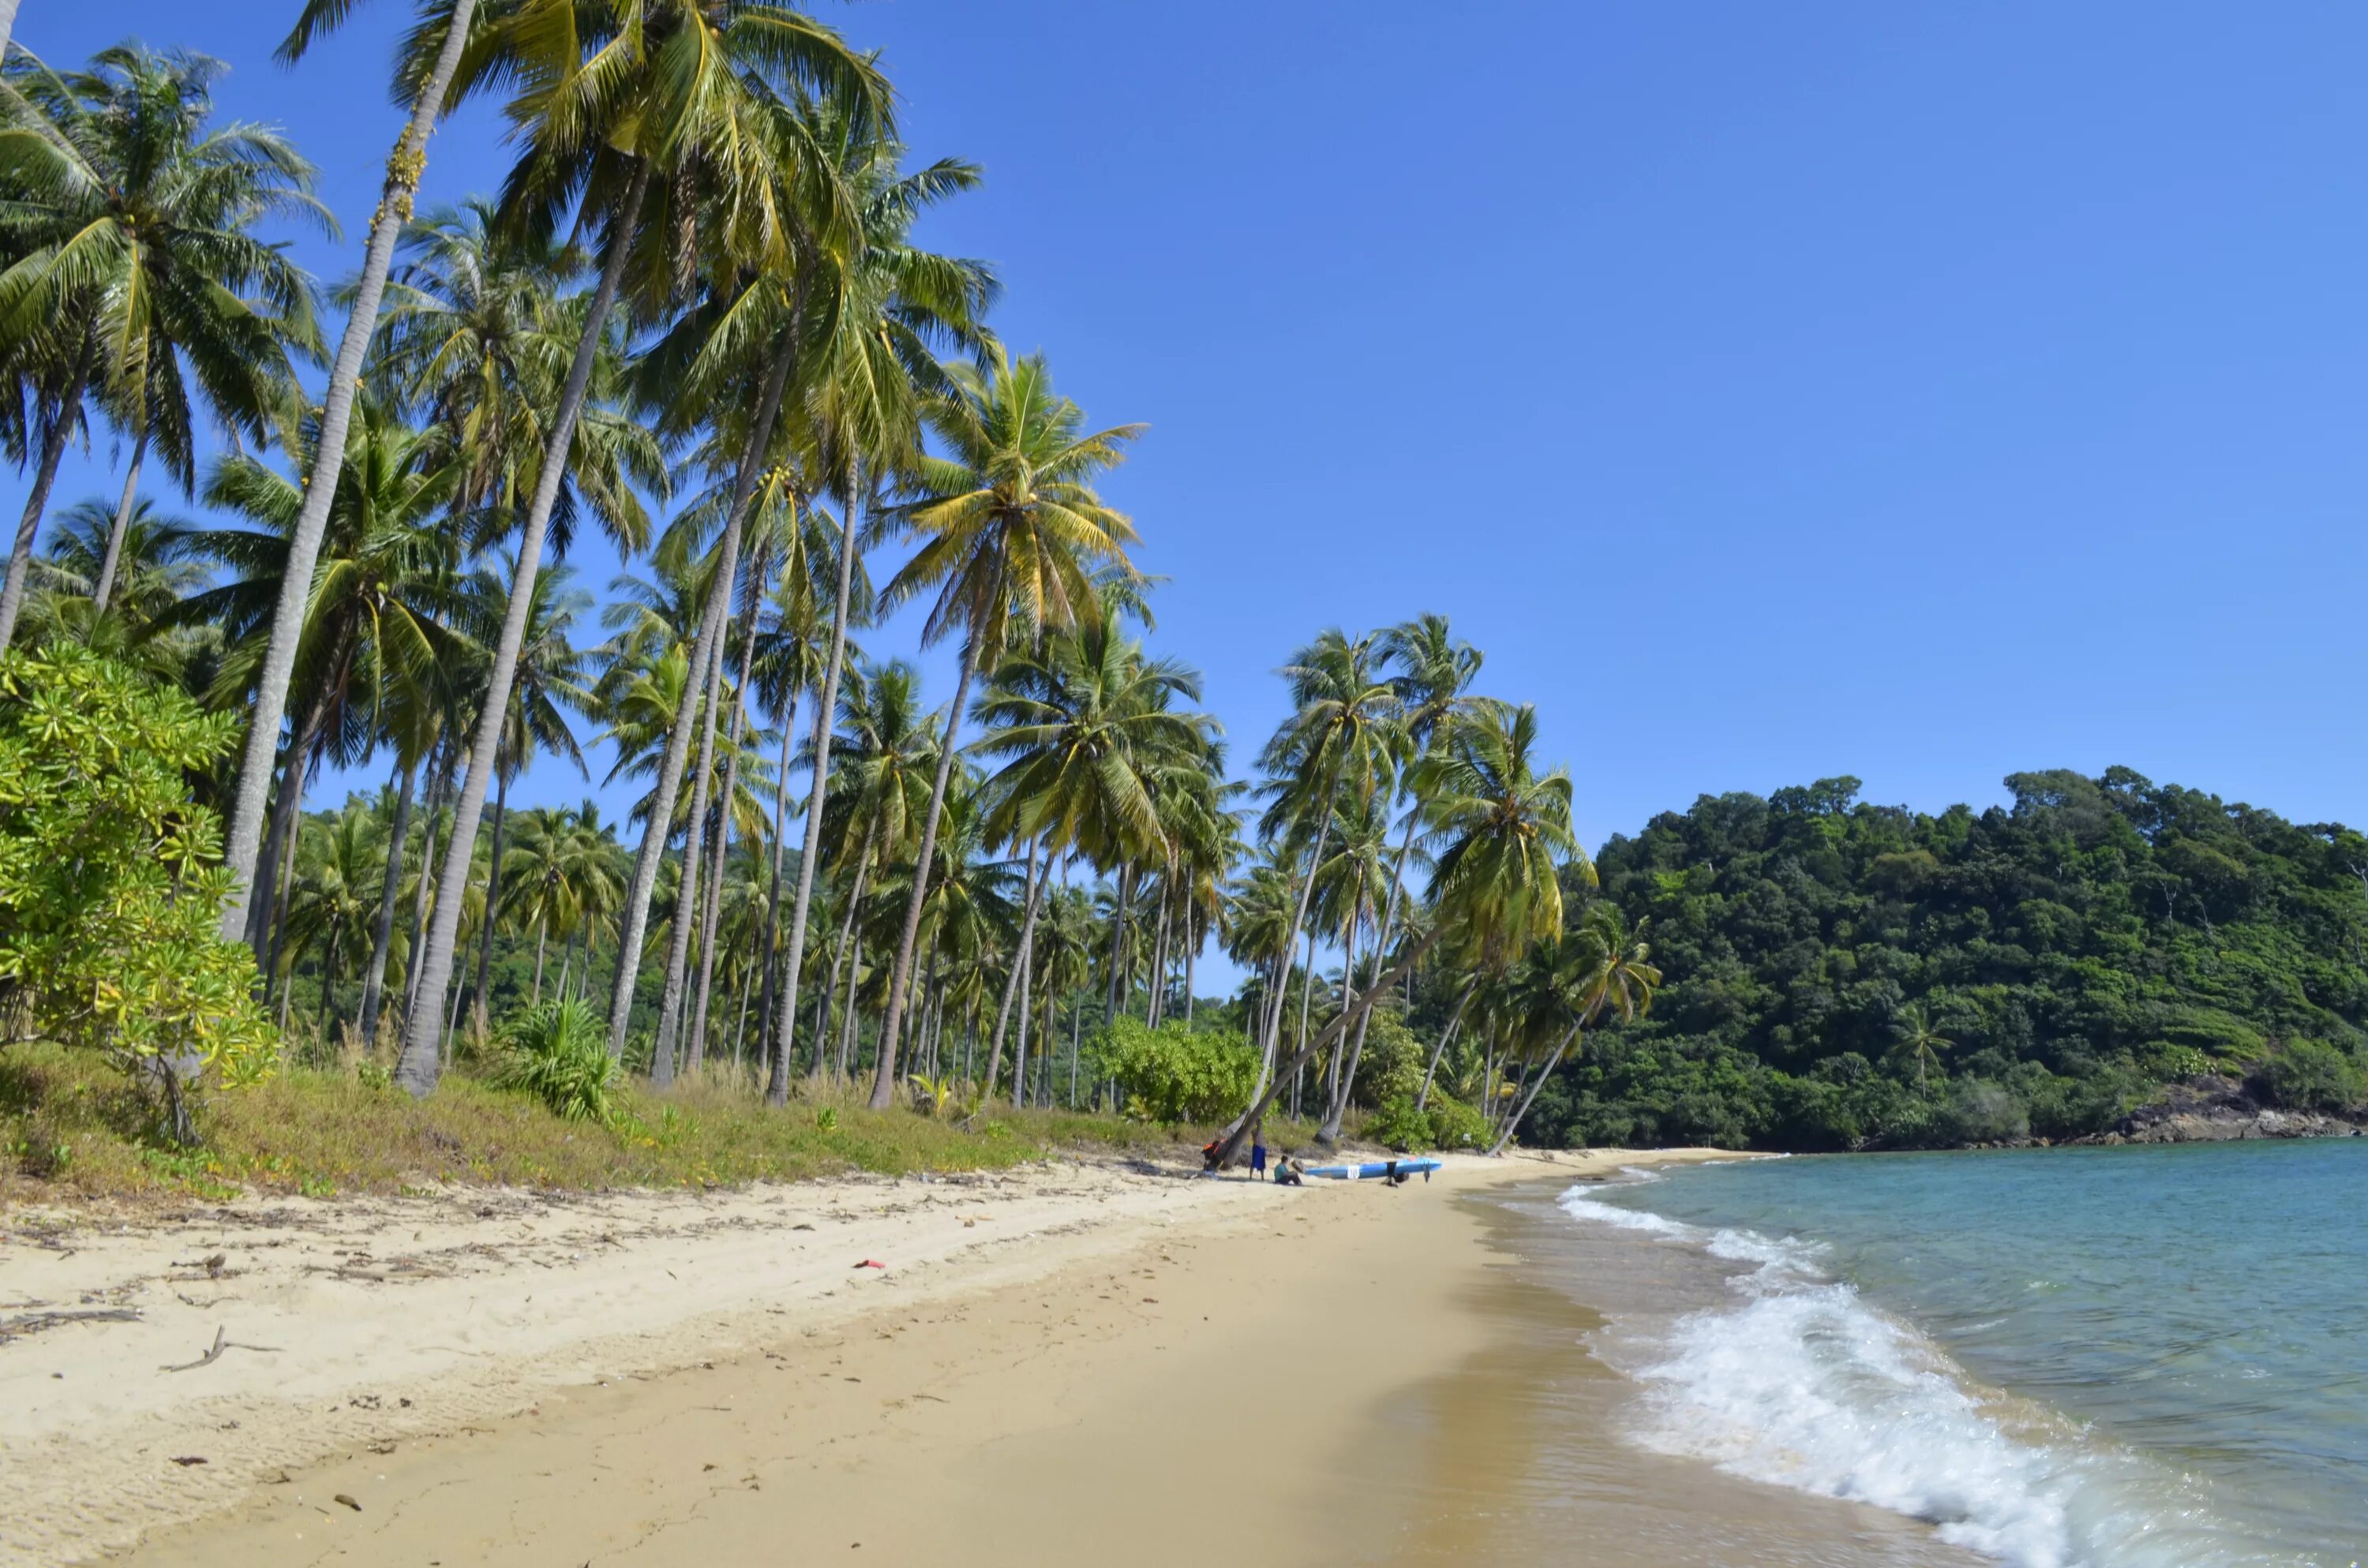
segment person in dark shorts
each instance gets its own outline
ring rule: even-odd
[[[1268,1166],[1268,1152],[1260,1135],[1254,1133],[1251,1153],[1250,1168],[1254,1179],[1265,1179]]]

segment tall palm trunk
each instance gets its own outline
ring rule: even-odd
[[[1122,957],[1125,932],[1132,898],[1133,871],[1132,865],[1121,865],[1115,892],[1105,1013],[1106,1021],[1114,1021],[1122,1010],[1124,971]]]
[[[820,1002],[813,1074],[821,1075],[833,1010],[837,1004],[841,975],[847,973],[848,983],[846,1017],[853,1019],[855,975],[845,969],[855,937],[861,905],[876,846],[878,823],[876,817],[868,826],[848,892],[848,900],[840,933],[833,950],[832,965]],[[837,1070],[844,1074],[848,1053],[843,1047],[837,1056]],[[856,967],[860,971],[860,952]]]
[[[695,1073],[703,1067],[710,988],[716,960],[721,904],[721,863],[728,846],[730,824],[724,801],[718,801],[712,810],[710,835],[714,845],[703,880],[700,932],[700,972],[690,1001],[689,1026],[683,1040],[684,1071]]]
[[[435,840],[438,816],[442,810],[450,761],[449,755],[438,760],[438,753],[431,753],[429,778],[424,804],[423,849],[406,951],[405,995],[404,1008],[405,1021],[417,1007],[424,936],[432,898],[434,880],[432,872],[437,861]]]
[[[1310,1057],[1332,1045],[1347,1034],[1388,989],[1414,969],[1445,934],[1444,923],[1438,923],[1337,1018],[1328,1023],[1314,1040],[1302,1045],[1273,1083],[1261,1092],[1223,1138],[1210,1161],[1212,1168],[1224,1168],[1235,1157],[1250,1129],[1259,1121],[1279,1091],[1281,1077],[1295,1072]]]
[[[64,449],[78,417],[97,353],[96,320],[84,335],[69,383],[45,430],[33,485],[27,499],[7,563],[4,585],[0,584],[0,653],[7,651],[22,609],[34,542]],[[275,722],[272,739],[276,751],[277,727]],[[226,935],[239,928],[225,925]]]
[[[1392,881],[1373,953],[1376,964],[1387,950],[1394,928],[1405,869],[1409,853],[1416,823],[1414,814],[1410,811],[1395,864]],[[1357,1063],[1360,1062],[1371,1016],[1370,1011],[1358,1027],[1349,1051],[1349,1072],[1352,1078]]]
[[[699,750],[692,778],[693,796],[682,865],[683,880],[667,959],[652,1070],[652,1082],[661,1086],[672,1082],[672,1052],[679,1017],[688,946],[698,905],[695,897],[713,750],[722,644],[735,593],[743,528],[794,359],[794,335],[786,333],[773,352],[755,419],[739,459],[709,600],[691,651],[686,703],[670,730],[650,823],[636,864],[627,915],[623,966],[610,1019],[610,1052],[620,1056],[632,999],[632,975],[638,968],[649,904],[678,790],[692,723],[699,724]]]
[[[982,1099],[992,1098],[1002,1064],[1006,1032],[1020,983],[1022,955],[1028,951],[1032,937],[1042,891],[1039,879],[1039,857],[1041,841],[1031,836],[1029,846],[1022,926],[1014,952],[992,1037],[986,1075],[983,1082]],[[1013,1105],[1019,1103],[1016,1074]]]
[[[539,1006],[544,973],[547,937],[547,924],[543,915],[539,913],[535,923],[536,937],[535,961],[529,1006]]]
[[[703,1063],[710,1000],[719,945],[717,938],[723,878],[732,833],[731,808],[736,798],[738,765],[746,716],[746,695],[753,664],[757,620],[756,587],[762,580],[767,566],[761,552],[749,562],[750,601],[744,607],[743,628],[726,753],[723,796],[716,810],[714,842],[707,882],[700,968],[696,988],[689,1056],[694,1068]]]
[[[584,403],[591,371],[615,299],[651,174],[648,161],[636,158],[629,189],[608,234],[603,267],[557,408],[518,547],[517,570],[458,806],[440,883],[450,890],[462,887],[508,708],[550,516],[565,472],[576,420]],[[423,996],[440,999],[451,975],[461,900],[439,898],[431,922],[423,965]],[[416,1015],[407,1021],[406,1047],[398,1070],[399,1080],[416,1097],[434,1088],[439,1073],[437,1029],[432,1016]]]
[[[878,1054],[877,1071],[870,1103],[872,1109],[885,1109],[893,1103],[902,1023],[943,806],[957,753],[957,741],[980,650],[981,630],[974,627],[964,639],[960,671],[917,853],[914,879],[892,971]]]
[[[1019,988],[1018,1026],[1015,1049],[1014,1088],[1014,1107],[1019,1109],[1029,1103],[1030,1096],[1023,1092],[1028,1078],[1030,1011],[1032,985],[1032,951],[1024,946],[1017,955]],[[1041,1103],[1042,1095],[1033,1096]]]
[[[1331,1090],[1326,1114],[1317,1132],[1317,1142],[1328,1146],[1338,1142],[1348,1102],[1353,1088],[1353,1077],[1357,1063],[1354,1052],[1336,1048],[1330,1062]],[[1350,1006],[1354,994],[1353,979],[1356,958],[1357,909],[1353,908],[1345,936],[1341,999],[1344,1011]]]
[[[795,723],[796,707],[794,693],[791,695],[782,720],[772,838],[773,849],[765,921],[759,953],[762,973],[756,1009],[759,1036],[760,1064],[768,1064],[761,1053],[766,1050],[777,973],[776,954],[786,847],[785,828],[791,739]]]
[[[1511,1142],[1538,1094],[1580,1031],[1581,1024],[1575,1021],[1557,1044],[1554,1051],[1531,1083],[1488,1153],[1492,1156],[1499,1155]]]
[[[1429,1057],[1422,1085],[1415,1103],[1415,1108],[1418,1114],[1425,1109],[1437,1070],[1445,1051],[1452,1041],[1469,1002],[1476,988],[1478,978],[1474,976],[1467,981],[1459,997],[1450,1022]]]
[[[372,949],[366,972],[359,1016],[359,1031],[365,1050],[373,1043],[381,1003],[385,971],[390,953],[392,936],[417,764],[406,759],[400,767],[379,909],[373,929]]]
[[[1186,942],[1184,955],[1184,1004],[1186,1027],[1189,1030],[1193,1023],[1194,1008],[1193,995],[1195,960],[1201,935],[1197,928],[1194,915],[1188,913],[1186,920]]]
[[[505,840],[507,775],[497,770],[487,888],[481,927],[478,963],[472,991],[472,1017],[482,1034],[489,1021],[488,977],[496,921]]]
[[[1295,933],[1306,928],[1308,910],[1316,874],[1327,839],[1330,822],[1329,795],[1327,788],[1326,808],[1319,822],[1318,835],[1311,851],[1306,872],[1303,878],[1291,930]],[[1287,997],[1285,989],[1279,989],[1271,1008],[1267,1029],[1268,1048],[1270,1051],[1278,1040]],[[1311,932],[1309,971],[1311,980],[1313,969]]]
[[[118,508],[113,518],[99,573],[93,593],[94,615],[103,614],[109,604],[131,518],[133,513],[143,460],[149,442],[149,432],[144,424],[134,441]]]
[[[1163,882],[1154,944],[1154,955],[1150,971],[1149,995],[1146,1006],[1146,1025],[1156,1029],[1164,1018],[1171,924],[1170,889]]]
[[[363,364],[376,328],[381,301],[397,240],[412,215],[414,198],[425,167],[427,141],[450,88],[471,28],[477,0],[453,0],[438,55],[387,164],[381,201],[372,220],[364,261],[339,349],[324,392],[316,446],[305,480],[304,499],[293,531],[245,745],[222,861],[238,890],[226,903],[220,929],[233,938],[244,928],[248,891],[255,869],[272,771],[317,559],[345,457],[346,438]]]
[[[4,53],[13,29],[13,23],[18,8],[18,0],[0,0],[0,53]]]

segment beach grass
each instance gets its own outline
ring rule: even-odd
[[[572,1190],[723,1186],[847,1175],[987,1171],[1064,1154],[1192,1155],[1212,1133],[1208,1128],[1155,1126],[1098,1112],[988,1107],[964,1123],[901,1109],[868,1110],[860,1088],[803,1085],[786,1108],[767,1107],[752,1078],[725,1069],[658,1096],[636,1082],[621,1088],[617,1125],[560,1119],[527,1095],[497,1089],[468,1068],[450,1073],[434,1094],[416,1102],[366,1067],[290,1069],[255,1087],[211,1091],[199,1111],[203,1144],[185,1151],[160,1139],[154,1104],[119,1072],[89,1054],[28,1043],[0,1051],[0,1205],[99,1199],[225,1200],[244,1193],[327,1196],[427,1190],[455,1185]],[[1311,1142],[1313,1127],[1269,1132],[1278,1144]]]

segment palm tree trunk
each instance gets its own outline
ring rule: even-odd
[[[1317,1142],[1328,1147],[1338,1142],[1342,1120],[1353,1085],[1356,1060],[1354,1052],[1337,1049],[1330,1062],[1333,1083],[1326,1115],[1317,1132]],[[1353,974],[1356,951],[1356,919],[1353,912],[1344,937],[1344,960],[1342,984],[1342,1005],[1345,1011],[1354,995]]]
[[[398,770],[397,796],[393,815],[380,903],[373,929],[372,950],[366,973],[359,1017],[359,1032],[365,1051],[374,1042],[383,988],[411,808],[416,764],[406,759]]]
[[[529,1006],[539,1006],[544,971],[547,935],[547,925],[544,916],[539,912],[536,922],[537,937],[535,963]]]
[[[825,987],[822,994],[813,1073],[818,1076],[823,1069],[825,1046],[842,974],[848,974],[848,991],[845,1010],[850,1030],[854,1011],[855,974],[846,968],[857,930],[860,913],[877,840],[877,819],[869,824],[848,893],[848,902]],[[846,1071],[848,1052],[843,1043],[837,1056],[837,1070],[842,1075]],[[860,951],[855,968],[860,971]]]
[[[689,1056],[693,1067],[703,1065],[708,1013],[719,944],[716,937],[721,911],[723,882],[731,835],[731,809],[736,796],[738,763],[746,718],[746,694],[752,667],[757,620],[754,589],[764,576],[765,563],[760,554],[750,562],[751,601],[744,607],[743,629],[726,753],[723,797],[719,803],[703,922],[700,970],[695,994]]]
[[[1415,815],[1410,811],[1395,861],[1389,895],[1385,902],[1383,916],[1373,951],[1377,963],[1381,955],[1385,954],[1394,930],[1395,916],[1398,906],[1404,870],[1409,852],[1415,825]],[[1349,1074],[1352,1079],[1357,1063],[1360,1062],[1371,1016],[1368,1012],[1364,1021],[1360,1023],[1349,1051]]]
[[[243,929],[279,738],[320,548],[344,460],[347,434],[363,365],[375,331],[382,293],[399,234],[412,216],[414,197],[426,164],[426,145],[467,42],[476,0],[453,0],[437,58],[386,165],[381,202],[372,219],[364,262],[341,343],[324,393],[315,449],[306,476],[303,504],[293,530],[243,755],[222,860],[237,890],[225,904],[220,929],[229,938]],[[564,421],[572,433],[572,412]]]
[[[1071,1003],[1070,1019],[1072,1026],[1071,1047],[1072,1045],[1069,1092],[1069,1109],[1076,1109],[1076,1096],[1081,1049],[1081,1027],[1082,1006],[1080,1002],[1073,996]]]
[[[1327,790],[1327,805],[1320,821],[1318,835],[1312,848],[1305,875],[1303,879],[1296,909],[1291,929],[1294,934],[1306,928],[1308,910],[1315,880],[1328,835],[1330,814]],[[1269,1051],[1278,1038],[1287,997],[1287,988],[1278,988],[1267,1030]],[[1309,975],[1312,981],[1313,964],[1313,936],[1310,932]],[[1303,996],[1303,1035],[1305,1002]]]
[[[1122,958],[1124,937],[1132,896],[1133,869],[1131,864],[1121,864],[1113,902],[1112,928],[1105,1013],[1106,1022],[1114,1021],[1122,1010],[1123,983],[1124,978]]]
[[[269,938],[264,972],[267,988],[275,983],[287,932],[287,905],[301,829],[301,803],[306,778],[305,759],[307,748],[297,751],[290,759],[289,775],[281,782],[286,803],[281,814],[286,827],[273,838],[276,853],[270,898],[265,906]]]
[[[1328,1023],[1314,1041],[1302,1045],[1274,1084],[1259,1094],[1224,1136],[1211,1161],[1211,1168],[1223,1168],[1233,1160],[1252,1127],[1258,1123],[1279,1091],[1281,1076],[1295,1072],[1313,1054],[1323,1050],[1347,1033],[1383,994],[1423,959],[1445,933],[1444,923],[1439,923],[1338,1017]]]
[[[405,1022],[417,1010],[422,951],[434,881],[431,871],[437,863],[435,838],[437,818],[443,806],[450,756],[438,761],[437,753],[431,753],[423,828],[423,851],[406,953],[404,1015]]]
[[[855,560],[858,549],[857,497],[865,493],[860,464],[850,479],[842,527],[831,646],[819,699],[812,783],[807,808],[802,857],[787,947],[779,1027],[780,1044],[768,1093],[768,1103],[778,1106],[787,1102],[789,1080],[787,1065],[793,1029],[803,950],[827,781],[831,716],[835,711],[845,652]],[[823,1046],[818,1034],[815,1048],[817,1063]]]
[[[1575,1022],[1557,1044],[1554,1051],[1523,1096],[1496,1142],[1488,1152],[1491,1156],[1500,1155],[1510,1142],[1538,1094],[1580,1030],[1580,1025]]]
[[[775,955],[779,936],[779,920],[786,849],[785,823],[791,754],[791,739],[794,727],[797,704],[792,691],[782,717],[780,748],[772,835],[773,852],[763,935],[758,955],[762,974],[756,1012],[758,1023],[760,1062],[765,1049],[777,972]]]
[[[463,884],[509,703],[550,515],[564,475],[575,429],[650,179],[650,165],[638,157],[627,194],[609,227],[603,267],[557,409],[519,542],[516,574],[458,806],[440,883],[455,890]],[[439,997],[450,976],[459,923],[461,899],[438,900],[430,926],[423,968],[423,994]],[[397,1071],[400,1082],[416,1098],[432,1091],[440,1072],[434,1018],[416,1016],[408,1021],[405,1051]]]
[[[574,945],[570,943],[563,946],[563,965],[555,990],[555,997],[560,1000],[565,1000],[570,971],[575,956]],[[591,965],[587,953],[586,967],[587,974]]]
[[[322,970],[322,996],[316,1028],[320,1043],[325,1053],[330,1039],[329,1030],[333,1017],[333,986],[340,930],[336,925],[331,924]]]
[[[1195,960],[1201,938],[1193,916],[1187,915],[1186,943],[1184,956],[1184,990],[1185,1025],[1189,1031],[1192,1025],[1194,1011],[1194,1000],[1193,994]]]
[[[44,434],[34,483],[28,494],[7,563],[4,585],[0,584],[0,653],[6,653],[22,610],[33,547],[62,456],[79,413],[97,350],[96,320],[85,333],[69,384]],[[277,724],[272,738],[276,751]],[[227,933],[238,928],[224,926]]]
[[[1029,846],[1022,926],[1014,952],[992,1038],[987,1070],[982,1092],[982,1101],[992,1097],[1002,1065],[1006,1031],[1019,987],[1022,957],[1031,940],[1041,892],[1039,878],[1040,840],[1031,836]],[[1013,1101],[1016,1108],[1019,1103],[1016,1076]]]
[[[1429,1057],[1425,1074],[1415,1106],[1418,1113],[1426,1108],[1428,1096],[1443,1053],[1456,1034],[1466,1007],[1477,986],[1477,975],[1467,981],[1460,995],[1449,1025]]]
[[[488,1027],[488,1000],[486,992],[498,905],[505,837],[507,775],[497,771],[487,889],[485,894],[477,969],[472,990],[472,1015],[481,1035]]]
[[[912,888],[891,976],[879,1049],[875,1082],[870,1101],[872,1109],[883,1109],[893,1103],[900,1036],[919,930],[945,798],[957,754],[956,744],[985,629],[973,628],[965,638],[957,683],[918,848]]]
[[[94,615],[103,614],[108,606],[120,563],[121,551],[134,508],[142,463],[149,441],[149,432],[143,422],[131,452],[119,505],[112,521],[100,569],[93,593]]]
[[[1021,1091],[1027,1077],[1032,982],[1032,950],[1024,945],[1016,955],[1019,984],[1019,1013],[1015,1056],[1014,1107],[1018,1108],[1029,1103],[1029,1096],[1024,1096]],[[1042,1095],[1033,1096],[1041,1103]]]
[[[1172,915],[1170,898],[1172,889],[1163,882],[1150,973],[1151,984],[1146,1007],[1146,1024],[1156,1029],[1164,1019]]]
[[[756,416],[739,459],[710,597],[691,649],[685,707],[670,728],[665,757],[658,773],[653,812],[636,863],[627,908],[623,954],[632,966],[623,968],[610,1018],[610,1055],[621,1056],[634,986],[623,977],[638,971],[651,896],[668,835],[693,723],[699,724],[699,749],[692,777],[693,794],[683,859],[683,882],[667,957],[651,1078],[661,1088],[673,1080],[672,1054],[681,1007],[685,963],[695,915],[698,871],[713,751],[722,645],[734,597],[744,525],[794,358],[794,335],[785,334],[773,353]]]

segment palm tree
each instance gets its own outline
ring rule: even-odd
[[[1934,1028],[1922,1004],[1910,1004],[1900,1008],[1895,1017],[1894,1027],[1899,1037],[1897,1048],[1901,1054],[1913,1062],[1917,1070],[1917,1081],[1919,1091],[1926,1088],[1928,1071],[1943,1067],[1938,1051],[1954,1046],[1953,1040],[1941,1035]]]
[[[306,620],[308,594],[347,449],[347,433],[399,233],[410,219],[434,119],[444,108],[463,50],[472,37],[476,0],[438,0],[406,42],[406,51],[397,69],[398,95],[411,108],[388,161],[379,205],[371,220],[362,268],[319,412],[320,428],[303,484],[304,502],[290,531],[286,573],[256,687],[225,837],[224,860],[238,890],[224,906],[222,929],[231,937],[245,925],[280,733]],[[293,63],[350,13],[355,0],[307,0],[295,26],[277,52],[282,63]]]
[[[1138,540],[1130,519],[1100,500],[1091,482],[1120,461],[1143,426],[1123,426],[1087,434],[1078,405],[1056,393],[1042,356],[1013,362],[1000,345],[992,345],[985,374],[968,366],[949,367],[951,389],[928,403],[929,419],[950,455],[922,455],[916,474],[925,498],[900,511],[901,520],[925,541],[882,593],[890,605],[934,589],[936,597],[923,628],[924,645],[959,633],[962,651],[936,781],[922,827],[916,876],[891,975],[871,1107],[883,1109],[894,1097],[900,1030],[925,891],[962,718],[976,669],[999,654],[1015,627],[1022,644],[1099,614],[1091,573],[1105,566],[1126,566],[1126,548]]]
[[[336,816],[304,821],[295,875],[290,892],[288,962],[292,966],[306,951],[318,949],[322,1000],[315,1030],[323,1046],[328,1045],[334,1013],[334,992],[343,959],[352,956],[348,940],[358,935],[376,901],[377,889],[371,885],[373,867],[383,865],[377,840],[382,829],[375,813],[365,801],[350,800]],[[290,990],[282,980],[280,1017],[285,1026]]]
[[[1532,950],[1515,983],[1523,1028],[1532,1042],[1553,1037],[1553,1050],[1518,1098],[1489,1153],[1497,1155],[1510,1142],[1539,1092],[1579,1033],[1609,1006],[1625,1022],[1648,1012],[1662,973],[1648,961],[1649,946],[1643,938],[1643,924],[1632,934],[1612,904],[1600,901],[1589,905],[1574,933],[1551,937]]]
[[[787,6],[748,0],[724,7],[687,0],[520,0],[504,20],[502,46],[473,64],[466,87],[516,81],[522,89],[509,108],[528,147],[509,180],[505,206],[529,232],[550,232],[566,211],[579,210],[602,229],[602,265],[518,537],[517,573],[458,806],[446,880],[466,869],[489,783],[544,541],[575,426],[637,237],[646,231],[655,244],[635,277],[641,306],[652,315],[666,304],[699,241],[723,239],[697,209],[720,189],[745,202],[739,213],[768,212],[781,172],[766,129],[765,84],[819,89],[871,118],[885,118],[886,89],[874,66],[827,29]],[[439,903],[422,960],[425,992],[438,995],[450,978],[460,909]],[[438,1068],[435,1027],[413,1017],[398,1076],[416,1096],[433,1088]],[[791,226],[774,212],[770,241],[784,244]]]
[[[1030,881],[1019,949],[1028,954],[1042,886],[1032,885],[1035,846],[1041,843],[1044,863],[1078,855],[1105,869],[1152,855],[1163,841],[1155,790],[1161,771],[1187,765],[1206,753],[1216,725],[1204,715],[1176,710],[1174,701],[1199,699],[1199,677],[1173,660],[1149,660],[1105,612],[1064,633],[1050,634],[997,667],[979,710],[987,732],[977,749],[1008,761],[985,787],[991,801],[990,837],[1031,845]],[[1013,963],[991,1045],[987,1079],[990,1090],[1001,1067],[1005,1024],[1021,983],[1022,962]]]
[[[433,452],[432,437],[402,425],[383,406],[368,402],[347,427],[348,461],[340,467],[323,553],[317,552],[305,640],[293,665],[304,705],[289,745],[269,843],[293,849],[290,825],[301,803],[305,772],[315,756],[357,762],[376,739],[381,699],[398,684],[427,687],[470,652],[466,640],[451,629],[453,547],[448,531],[438,527],[458,477],[450,466],[422,466]],[[305,505],[298,484],[254,457],[235,456],[216,462],[205,489],[207,504],[241,514],[262,528],[208,530],[193,548],[234,574],[228,581],[182,601],[157,623],[220,625],[233,648],[216,681],[215,699],[225,703],[245,694],[265,653],[257,634],[269,621],[291,553],[290,536]],[[268,887],[247,934],[262,953],[274,900]]]
[[[17,363],[49,355],[74,366],[47,415],[39,460],[0,591],[0,652],[14,639],[35,540],[63,448],[94,384],[131,437],[135,472],[153,438],[186,486],[191,475],[191,388],[227,429],[259,437],[290,373],[287,353],[315,347],[310,280],[277,247],[254,238],[252,225],[269,217],[311,218],[334,235],[335,222],[311,194],[313,168],[274,130],[239,123],[207,131],[219,61],[126,44],[100,51],[87,72],[60,75],[20,50],[7,62],[0,103],[0,186],[10,198],[0,222],[0,241],[16,258],[0,277],[0,354]],[[111,536],[94,596],[102,608],[110,593],[121,528]],[[129,527],[130,486],[118,520]]]
[[[1474,950],[1525,948],[1540,934],[1559,929],[1564,912],[1557,868],[1567,858],[1588,885],[1594,871],[1571,833],[1571,780],[1561,768],[1540,774],[1533,759],[1537,720],[1532,707],[1486,713],[1453,725],[1443,744],[1417,765],[1427,776],[1417,782],[1429,841],[1437,846],[1428,893],[1433,915],[1427,933],[1406,948],[1392,966],[1284,1064],[1212,1153],[1212,1165],[1228,1165],[1272,1100],[1281,1081],[1351,1029],[1378,999],[1417,965],[1451,931],[1461,931]]]
[[[74,619],[85,640],[97,644],[100,617],[112,611],[127,653],[131,640],[206,580],[205,569],[196,559],[197,528],[186,518],[168,515],[148,497],[136,497],[128,514],[94,496],[60,511],[49,539],[46,555],[34,562],[32,588],[52,601],[46,610],[27,612],[55,623]],[[108,567],[108,550],[115,551],[113,591],[107,605],[97,603],[97,586]],[[79,601],[80,613],[70,616],[63,607],[66,600]]]

